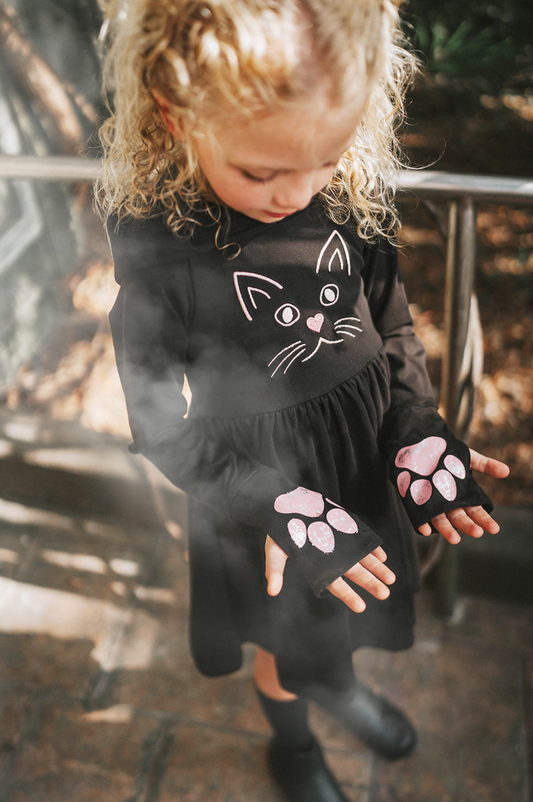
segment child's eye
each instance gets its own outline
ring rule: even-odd
[[[266,177],[262,177],[256,176],[252,174],[245,170],[241,170],[242,175],[249,180],[259,183],[265,183],[271,181],[275,176],[275,172],[271,175]]]

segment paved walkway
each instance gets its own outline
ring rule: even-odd
[[[197,674],[190,660],[187,643],[187,568],[183,541],[163,529],[105,524],[87,518],[66,516],[0,500],[0,802],[281,802],[265,768],[264,755],[269,733],[251,689],[251,649],[240,673],[210,681]],[[453,621],[446,624],[432,617],[430,596],[420,596],[417,642],[411,651],[394,655],[365,649],[356,656],[358,674],[407,710],[420,730],[420,746],[409,760],[389,765],[376,759],[334,720],[313,708],[311,723],[325,747],[328,759],[351,802],[529,802],[533,687],[533,608],[461,596]]]

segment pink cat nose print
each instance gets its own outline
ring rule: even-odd
[[[309,317],[306,322],[307,327],[311,330],[318,333],[321,329],[324,322],[324,314],[318,313],[312,317]]]

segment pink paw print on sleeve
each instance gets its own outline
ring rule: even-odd
[[[308,525],[300,518],[291,518],[287,525],[290,536],[293,541],[299,548],[303,548],[308,538],[312,545],[324,553],[329,554],[335,550],[335,541],[334,530],[347,534],[354,534],[358,532],[358,526],[355,520],[347,512],[330,501],[317,492],[300,487],[276,498],[274,505],[276,512],[284,514],[297,514],[310,518],[319,518],[323,516],[326,501],[331,507],[326,514],[326,521],[314,521]]]
[[[396,455],[395,464],[397,468],[403,468],[397,478],[397,485],[401,496],[405,498],[408,492],[417,505],[423,505],[429,500],[435,487],[446,500],[453,501],[457,495],[457,485],[454,477],[464,479],[466,475],[465,465],[455,456],[450,454],[444,457],[444,468],[436,470],[447,447],[446,439],[436,436],[431,436],[413,445],[400,449]],[[429,477],[433,473],[432,479],[416,479],[412,482],[412,474]]]

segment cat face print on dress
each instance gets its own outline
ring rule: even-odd
[[[311,309],[296,297],[286,297],[286,292],[283,284],[267,276],[253,272],[237,271],[233,274],[235,288],[240,305],[248,321],[255,322],[259,318],[264,325],[266,312],[280,331],[286,331],[286,344],[273,355],[268,365],[273,378],[278,372],[286,373],[294,363],[304,363],[312,359],[322,346],[341,344],[348,338],[355,338],[362,331],[359,318],[342,312],[342,292],[339,282],[334,279],[342,275],[351,276],[351,263],[348,249],[341,235],[335,229],[329,237],[317,256],[315,275],[310,274],[308,278],[316,290]]]
[[[400,469],[404,469],[397,477],[398,490],[404,499],[409,491],[414,502],[419,506],[424,504],[431,498],[434,486],[447,501],[454,501],[457,496],[457,484],[454,478],[463,479],[467,476],[465,466],[458,457],[448,453],[444,458],[444,468],[437,470],[442,456],[446,450],[448,444],[444,438],[437,436],[430,436],[412,445],[404,447],[398,451],[395,460],[395,466]],[[431,478],[421,479],[416,479],[411,483],[412,473]]]

